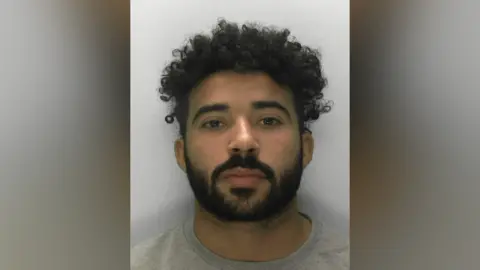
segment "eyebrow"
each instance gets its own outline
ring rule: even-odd
[[[257,102],[253,102],[252,105],[254,109],[265,109],[272,108],[277,109],[283,111],[291,120],[291,116],[288,110],[282,105],[279,102],[275,101],[255,101]]]
[[[216,103],[214,104],[206,105],[199,108],[196,113],[191,123],[195,123],[196,120],[201,116],[207,113],[214,112],[224,112],[229,110],[230,106],[226,104],[220,103]],[[275,101],[254,101],[256,102],[252,102],[252,107],[255,109],[259,110],[263,109],[274,108],[283,111],[291,120],[291,116],[288,110],[282,105],[279,102]]]
[[[229,111],[227,110],[231,107],[230,106],[226,104],[222,104],[216,103],[218,104],[212,104],[203,106],[199,108],[194,117],[192,121],[192,123],[196,123],[194,122],[202,115],[208,113],[218,111],[216,112],[220,112]]]

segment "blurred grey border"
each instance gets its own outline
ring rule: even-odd
[[[0,269],[22,270],[99,269],[129,269],[129,90],[129,1],[77,1],[3,1],[0,10],[0,24],[2,60],[0,75],[0,124]]]
[[[478,248],[480,241],[480,198],[477,194],[480,190],[480,122],[476,119],[479,115],[480,85],[478,78],[480,38],[478,13],[480,2],[476,1],[351,1],[351,186],[351,269],[480,269],[480,259]]]

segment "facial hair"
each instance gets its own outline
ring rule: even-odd
[[[207,181],[206,176],[207,174],[194,166],[189,158],[187,149],[185,146],[185,156],[187,176],[191,187],[197,201],[202,208],[212,214],[218,219],[224,221],[229,221],[252,222],[269,220],[283,213],[295,197],[300,186],[301,178],[303,172],[301,148],[292,166],[279,173],[280,179],[276,178],[274,170],[266,164],[260,161],[254,156],[247,156],[233,155],[225,162],[216,167],[211,174],[211,181]],[[238,167],[250,169],[257,169],[264,173],[266,179],[270,184],[270,189],[268,195],[261,201],[250,206],[249,210],[238,210],[234,203],[227,202],[224,195],[217,189],[218,176],[224,171]],[[239,195],[247,196],[253,192],[243,189],[231,190],[232,193]]]

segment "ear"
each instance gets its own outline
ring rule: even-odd
[[[303,165],[302,163],[304,170],[313,158],[314,145],[314,141],[313,137],[311,133],[307,131],[306,131],[302,134],[303,154]]]
[[[187,172],[186,171],[185,152],[185,144],[183,139],[177,139],[175,142],[175,154],[178,166],[185,172]]]

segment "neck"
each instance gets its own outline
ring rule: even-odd
[[[219,220],[196,204],[196,210],[194,226],[194,230],[197,237],[203,245],[211,251],[222,257],[233,260],[244,261],[269,261],[285,257],[294,252],[308,239],[311,231],[311,223],[299,213],[295,199],[282,214],[275,218],[267,221],[255,222],[224,222]]]

